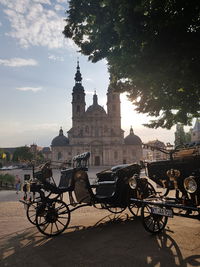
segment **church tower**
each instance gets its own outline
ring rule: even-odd
[[[72,98],[72,127],[76,126],[79,122],[81,117],[85,112],[85,104],[86,106],[85,99],[85,95],[84,88],[82,85],[82,76],[80,72],[79,61],[77,61],[77,71],[75,75],[75,86],[73,87]]]
[[[116,92],[109,86],[108,88],[107,97],[107,111],[108,117],[111,122],[111,127],[112,134],[113,134],[119,137],[123,137],[123,131],[121,128],[121,118],[120,99],[120,94]]]

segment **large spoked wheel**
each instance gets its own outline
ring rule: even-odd
[[[132,215],[135,217],[139,216],[140,212],[141,205],[134,203],[130,203],[132,204],[129,204],[128,208]]]
[[[39,231],[43,234],[49,236],[49,237],[58,235],[64,231],[67,227],[70,221],[70,211],[66,203],[60,200],[55,200],[55,201],[48,203],[42,203],[38,208],[36,214],[36,225]]]
[[[156,194],[156,192],[153,186],[148,182],[147,182],[145,190],[145,192],[142,192],[141,197],[142,199],[145,198],[153,196],[157,195]],[[130,203],[128,207],[128,208],[132,215],[136,217],[140,215],[141,204],[137,203],[138,204],[134,203]],[[138,190],[137,188],[136,190]]]
[[[151,210],[151,207],[147,204],[148,205],[144,205],[141,210],[141,216],[143,225],[146,231],[150,232],[151,233],[156,234],[162,231],[165,227],[167,223],[168,219],[168,217],[161,215],[153,214]]]
[[[112,213],[117,214],[121,213],[127,208],[125,207],[113,207],[108,204],[105,204],[105,208]]]
[[[35,201],[31,202],[30,204],[28,204],[26,212],[27,217],[29,221],[30,222],[34,225],[36,225],[36,212],[39,205],[41,205],[41,202],[37,201]]]

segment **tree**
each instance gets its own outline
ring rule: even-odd
[[[191,133],[189,132],[186,133],[184,130],[184,126],[182,124],[178,124],[176,125],[175,140],[175,146],[184,145],[182,144],[190,143],[191,141]]]
[[[120,92],[127,91],[129,98],[136,106],[138,112],[157,117],[158,118],[150,122],[147,126],[154,128],[161,127],[170,129],[172,125],[176,124],[179,122],[185,125],[191,123],[193,117],[199,117],[200,105],[200,16],[200,2],[197,0],[153,0],[149,1],[145,0],[70,0],[67,14],[66,25],[63,32],[66,37],[73,39],[75,43],[79,46],[81,54],[88,55],[89,60],[96,62],[104,58],[107,59],[110,74],[111,86]]]
[[[13,161],[17,161],[15,162],[20,161],[27,160],[29,161],[33,159],[33,154],[31,152],[29,147],[25,146],[21,147],[16,148],[16,149],[13,155]]]

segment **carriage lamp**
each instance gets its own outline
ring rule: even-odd
[[[197,188],[197,184],[195,180],[195,177],[194,176],[190,176],[186,178],[185,178],[184,182],[184,186],[185,190],[189,193],[193,193],[196,192]]]
[[[139,176],[136,174],[134,176],[129,179],[129,185],[131,189],[136,189],[137,185],[137,180],[135,179]]]

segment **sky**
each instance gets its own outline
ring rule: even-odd
[[[58,135],[60,127],[62,127],[66,136],[71,126],[71,109],[72,91],[74,84],[74,77],[76,70],[77,58],[79,58],[81,74],[83,78],[82,83],[84,87],[86,95],[86,103],[87,107],[92,104],[92,95],[96,89],[98,97],[98,103],[106,108],[106,94],[109,82],[109,76],[105,59],[95,64],[88,61],[87,57],[80,54],[75,44],[69,39],[64,38],[62,32],[65,25],[66,11],[68,7],[67,0],[0,0],[0,102],[0,147],[14,147],[35,144],[39,146],[50,146],[53,138]],[[157,139],[164,142],[174,142],[174,126],[171,130],[157,129],[157,130],[145,128],[142,124],[147,122],[151,119],[143,114],[139,114],[134,111],[134,106],[127,100],[126,93],[121,96],[121,106],[122,128],[125,132],[125,136],[129,134],[130,127],[132,126],[135,134],[139,136],[143,142]]]

